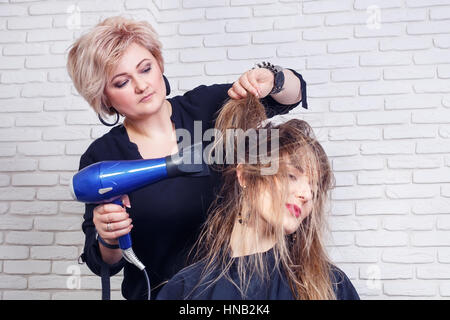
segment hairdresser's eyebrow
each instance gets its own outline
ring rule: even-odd
[[[139,62],[136,66],[136,69],[140,68],[139,67],[144,61],[149,60],[150,60],[149,58],[145,58]],[[127,75],[127,73],[125,72],[123,73],[121,73],[116,75],[112,78],[110,82],[112,82],[115,78],[123,75]]]

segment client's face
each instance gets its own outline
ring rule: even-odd
[[[287,171],[288,175],[288,179],[284,182],[288,191],[286,198],[287,202],[283,204],[284,206],[280,211],[283,215],[280,217],[276,215],[273,206],[273,198],[269,188],[266,188],[261,195],[261,204],[263,209],[261,214],[263,219],[270,225],[274,227],[279,227],[281,223],[285,234],[290,234],[296,231],[302,222],[312,211],[312,193],[308,176],[293,166],[288,163]],[[280,179],[278,183],[283,183]]]

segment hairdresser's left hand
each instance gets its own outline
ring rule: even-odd
[[[273,87],[274,81],[274,76],[272,72],[267,69],[263,68],[256,68],[245,72],[245,73],[240,76],[238,80],[234,82],[232,86],[228,91],[228,95],[233,99],[241,99],[246,97],[248,93],[252,94],[259,98],[263,98],[267,96],[271,91]]]

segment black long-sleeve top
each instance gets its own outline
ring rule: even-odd
[[[283,268],[276,268],[273,248],[263,254],[263,260],[270,274],[265,279],[256,274],[246,274],[249,279],[249,284],[245,293],[242,293],[237,286],[240,282],[237,270],[237,262],[241,259],[248,259],[252,256],[246,256],[233,259],[228,275],[232,282],[224,276],[222,270],[215,269],[202,278],[202,273],[205,267],[205,262],[197,262],[183,269],[172,278],[160,291],[157,297],[158,300],[293,300],[294,296],[285,275],[281,270]],[[331,264],[330,277],[337,300],[360,300],[359,296],[351,282],[342,270]]]
[[[130,193],[131,209],[127,209],[134,226],[131,232],[134,252],[146,267],[152,286],[151,294],[153,299],[167,280],[188,264],[187,257],[197,238],[210,206],[214,199],[215,191],[219,184],[220,177],[210,169],[201,174],[172,178],[163,180]],[[177,129],[183,128],[189,131],[194,142],[194,121],[201,121],[202,132],[213,127],[216,113],[228,99],[227,91],[233,84],[219,84],[208,86],[202,85],[182,95],[168,99],[172,106],[171,120]],[[118,125],[92,143],[81,157],[79,169],[100,161],[111,160],[131,160],[142,159],[136,144],[131,142],[123,125]],[[95,274],[101,275],[101,270],[105,265],[100,254],[93,217],[94,204],[87,204],[82,227],[86,237],[82,259]],[[117,274],[124,267],[124,279],[122,283],[122,294],[127,299],[146,299],[147,285],[143,274],[138,268],[122,260],[115,264],[107,266],[111,275]],[[268,117],[286,113],[299,104],[283,105],[277,102],[271,96],[261,99]],[[302,83],[302,106],[307,109],[306,96],[306,85],[301,76],[293,70]]]

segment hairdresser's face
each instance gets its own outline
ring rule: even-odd
[[[156,113],[160,110],[165,100],[166,90],[161,70],[157,61],[150,51],[138,44],[132,43],[124,53],[118,64],[114,68],[112,74],[109,78],[105,89],[105,93],[111,105],[121,114],[125,116],[130,120],[141,119]]]
[[[274,214],[272,197],[269,191],[265,191],[262,196],[263,208],[267,208],[262,214],[265,221],[274,227],[277,227],[281,223],[285,233],[290,234],[296,231],[302,222],[312,211],[312,194],[308,176],[291,165],[288,165],[288,176],[286,181],[288,194],[287,195],[287,201],[281,211],[283,212],[282,217],[278,217]]]

